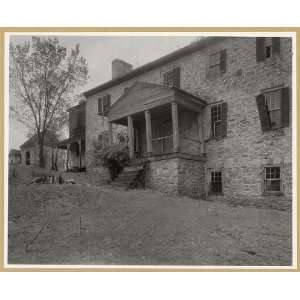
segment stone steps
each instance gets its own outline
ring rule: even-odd
[[[137,166],[128,166],[124,168],[121,174],[112,182],[112,186],[117,187],[123,187],[125,188],[134,187],[138,184],[136,182],[137,178],[142,170],[143,170],[143,166],[139,165]]]

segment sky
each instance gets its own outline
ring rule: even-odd
[[[198,37],[192,36],[104,36],[76,36],[57,36],[62,45],[69,49],[74,48],[76,44],[80,44],[80,54],[87,59],[89,70],[89,78],[86,85],[81,88],[78,93],[88,90],[111,79],[111,62],[116,58],[122,59],[132,64],[134,69],[171,52],[183,47],[195,40]],[[18,149],[20,145],[26,141],[29,131],[19,122],[10,116],[9,119],[9,149]],[[26,36],[11,36],[9,41],[16,44],[21,43],[27,40],[31,40],[31,36]]]

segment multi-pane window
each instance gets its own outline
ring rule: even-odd
[[[271,124],[271,126],[273,126],[280,125],[281,121],[281,116],[280,105],[281,97],[280,90],[276,90],[271,92],[265,93],[265,103],[269,116]]]
[[[219,76],[220,70],[220,61],[221,55],[219,51],[218,53],[217,53],[210,55],[209,60],[209,76],[211,77],[215,77]]]
[[[111,103],[111,99],[110,95],[106,95],[101,98],[98,99],[98,114],[104,116],[106,116],[109,110]]]
[[[280,192],[281,190],[281,172],[280,167],[265,167],[264,172],[264,188],[265,192]]]
[[[222,74],[226,72],[226,50],[222,50],[222,51],[217,52],[210,55],[209,58],[208,68],[208,72],[207,77],[213,79],[218,77]]]
[[[211,116],[212,132],[212,136],[214,137],[218,137],[222,135],[222,104],[216,104],[211,107]]]
[[[163,82],[165,86],[174,87],[180,88],[180,68],[178,67],[175,68],[169,71],[164,73],[163,76]]]
[[[272,38],[268,37],[270,38],[266,38],[265,41],[265,57],[268,58],[272,56]]]
[[[222,193],[222,172],[218,171],[213,171],[215,172],[211,172],[211,192],[214,193]]]

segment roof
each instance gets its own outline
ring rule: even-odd
[[[108,118],[111,122],[119,120],[127,116],[165,105],[174,101],[183,105],[191,109],[201,111],[202,107],[206,105],[206,101],[205,101],[198,97],[178,88],[174,87],[169,87],[157,84],[150,83],[146,82],[136,82],[133,86],[129,88],[127,92],[118,99],[111,107],[108,114]]]
[[[83,101],[78,104],[67,109],[68,112],[79,109],[85,109],[86,102],[84,101]]]
[[[44,145],[47,146],[51,146],[57,144],[59,140],[58,139],[55,133],[51,132],[48,132],[45,136]],[[26,141],[19,147],[22,149],[32,147],[38,144],[38,138],[36,133],[35,135],[30,138]]]
[[[207,37],[201,39],[175,51],[160,58],[144,65],[138,68],[134,69],[130,72],[124,75],[111,80],[106,82],[91,89],[83,93],[84,96],[87,97],[99,92],[103,91],[109,88],[128,80],[140,75],[153,69],[184,56],[192,53],[198,50],[206,47],[210,44],[225,38],[226,37]]]
[[[9,156],[17,155],[21,155],[21,151],[17,149],[11,149],[9,152]]]

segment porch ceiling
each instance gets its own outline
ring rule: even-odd
[[[122,96],[111,106],[108,116],[108,121],[126,125],[127,123],[126,117],[129,115],[135,115],[137,119],[139,115],[143,116],[143,111],[149,110],[157,115],[164,114],[168,103],[176,102],[187,109],[200,112],[207,102],[183,90],[174,87],[172,88],[156,84],[141,82],[137,82]]]

